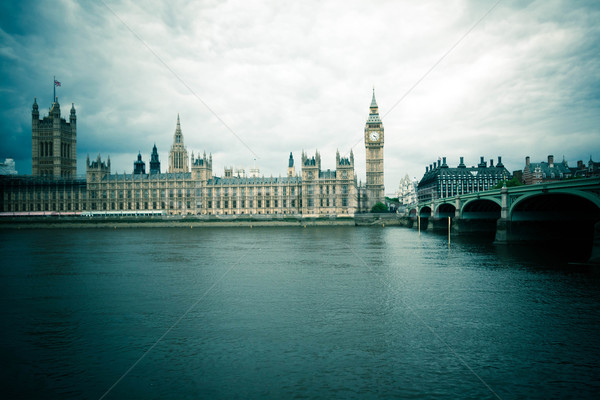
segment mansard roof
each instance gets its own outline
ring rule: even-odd
[[[265,176],[249,178],[247,177],[239,177],[235,176],[230,178],[223,178],[216,176],[209,180],[207,184],[216,186],[217,185],[272,185],[292,183],[300,183],[301,179],[295,176],[291,177],[265,177]]]
[[[215,186],[218,185],[261,185],[284,184],[296,184],[301,182],[301,178],[297,177],[230,177],[226,178],[218,177],[213,177],[212,179],[208,180],[207,184]]]
[[[535,163],[531,163],[524,168],[528,168],[531,173],[535,172],[538,167],[542,173],[546,177],[550,178],[554,174],[557,178],[563,175],[567,174],[571,174],[572,172],[565,161],[557,163],[553,163],[552,167],[546,162]]]
[[[187,180],[191,179],[191,172],[179,172],[177,173],[172,173],[150,174],[120,174],[116,173],[116,174],[105,175],[102,179],[104,181],[131,181],[136,180],[136,181],[145,179],[146,180],[162,181],[171,180]]]
[[[470,167],[460,167],[452,168],[445,166],[435,167],[425,173],[419,183],[420,187],[424,185],[430,184],[442,179],[483,179],[488,178],[509,179],[511,176],[510,172],[503,166]]]
[[[42,176],[20,175],[0,175],[0,183],[5,184],[11,184],[15,186],[54,186],[58,187],[66,185],[82,186],[86,186],[86,179],[78,177],[64,177]]]

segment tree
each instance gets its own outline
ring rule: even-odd
[[[371,213],[380,213],[387,212],[389,211],[387,206],[384,203],[378,202],[371,208]]]
[[[519,186],[524,185],[515,177],[514,176],[511,180],[505,181],[501,181],[492,189],[501,189],[506,181],[506,186],[509,187]]]

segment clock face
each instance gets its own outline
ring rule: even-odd
[[[372,141],[377,141],[379,138],[379,132],[373,131],[372,130],[369,134],[369,139]]]

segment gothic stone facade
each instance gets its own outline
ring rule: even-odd
[[[157,210],[169,215],[254,215],[349,216],[366,209],[367,202],[383,199],[383,161],[382,157],[383,133],[374,96],[366,129],[370,148],[375,150],[367,153],[367,168],[369,172],[366,188],[357,185],[353,152],[346,158],[337,153],[335,169],[322,170],[320,155],[318,151],[311,157],[302,151],[300,170],[297,174],[292,153],[289,159],[286,177],[259,177],[252,173],[248,176],[239,173],[235,176],[232,169],[226,168],[223,177],[214,176],[212,156],[204,154],[196,159],[192,153],[189,165],[178,115],[173,145],[170,151],[168,173],[160,173],[157,149],[153,148],[150,175],[140,167],[132,174],[111,174],[110,157],[104,162],[99,155],[95,160],[86,159],[86,180],[70,178],[75,174],[76,145],[75,136],[75,109],[71,109],[70,124],[61,119],[57,101],[50,110],[51,117],[43,119],[44,130],[40,128],[36,103],[34,103],[33,122],[34,153],[32,158],[37,177],[0,177],[0,212],[107,212]],[[54,164],[55,151],[59,153],[58,164]],[[53,165],[47,169],[42,170],[41,165]],[[52,164],[40,164],[40,161],[52,161]],[[377,138],[372,137],[371,132],[378,132]],[[140,154],[138,161],[142,163]]]
[[[39,111],[36,99],[34,99],[34,103],[32,109],[32,175],[56,178],[75,178],[77,174],[76,171],[76,146],[77,142],[76,137],[76,113],[73,104],[70,111],[69,123],[61,117],[60,106],[57,99],[53,102],[49,111],[49,115],[40,120],[39,117]]]
[[[384,166],[383,159],[384,129],[379,114],[374,91],[373,89],[373,95],[368,119],[364,131],[364,139],[366,151],[366,186],[367,208],[369,209],[374,205],[379,202],[383,203],[385,201],[384,188]]]
[[[6,176],[0,175],[0,212],[34,213],[48,213],[52,212],[67,213],[78,213],[86,210],[88,206],[86,179],[55,179],[48,177],[19,176],[15,175]]]
[[[88,210],[95,211],[161,210],[170,215],[249,215],[254,214],[318,216],[322,215],[353,216],[356,210],[356,184],[353,155],[348,158],[337,156],[335,171],[328,170],[322,171],[320,165],[320,156],[318,152],[310,160],[306,154],[302,154],[302,177],[295,175],[284,177],[257,177],[235,176],[215,177],[212,172],[212,156],[204,156],[192,159],[191,172],[182,172],[158,174],[110,174],[110,160],[105,162],[98,156],[97,160],[87,163],[87,186],[89,202]]]

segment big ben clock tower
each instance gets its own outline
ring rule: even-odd
[[[364,136],[366,151],[366,184],[367,206],[370,211],[372,206],[378,202],[385,203],[384,190],[384,170],[383,157],[384,129],[379,114],[374,92],[373,88],[373,95],[368,119],[366,123]]]

